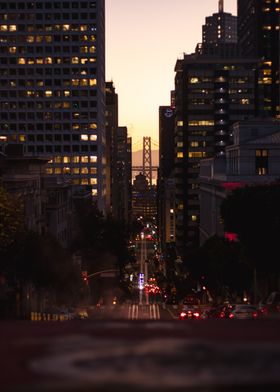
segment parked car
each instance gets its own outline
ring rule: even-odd
[[[259,303],[259,304],[258,308],[261,315],[265,317],[267,316],[280,315],[280,292],[274,292],[271,293],[265,301]]]
[[[234,305],[230,313],[229,314],[229,318],[232,319],[254,319],[258,318],[259,314],[257,307],[252,305],[246,304],[236,304],[238,305]]]

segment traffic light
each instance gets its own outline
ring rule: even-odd
[[[85,283],[88,284],[88,272],[86,271],[82,271],[82,278]]]

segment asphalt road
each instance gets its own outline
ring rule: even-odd
[[[94,308],[90,309],[90,319],[55,322],[6,321],[0,323],[1,371],[1,392],[71,392],[137,391],[154,392],[181,391],[192,392],[280,392],[280,320],[196,320],[178,321],[177,316],[177,309],[153,305],[149,306],[126,305],[113,307]]]

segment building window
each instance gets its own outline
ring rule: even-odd
[[[268,175],[268,150],[264,149],[259,149],[255,151],[255,170],[257,175]]]

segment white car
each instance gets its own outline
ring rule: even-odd
[[[257,307],[252,305],[246,304],[242,304],[238,305],[234,305],[233,308],[230,313],[229,316],[230,319],[256,319],[258,316],[259,315]]]

